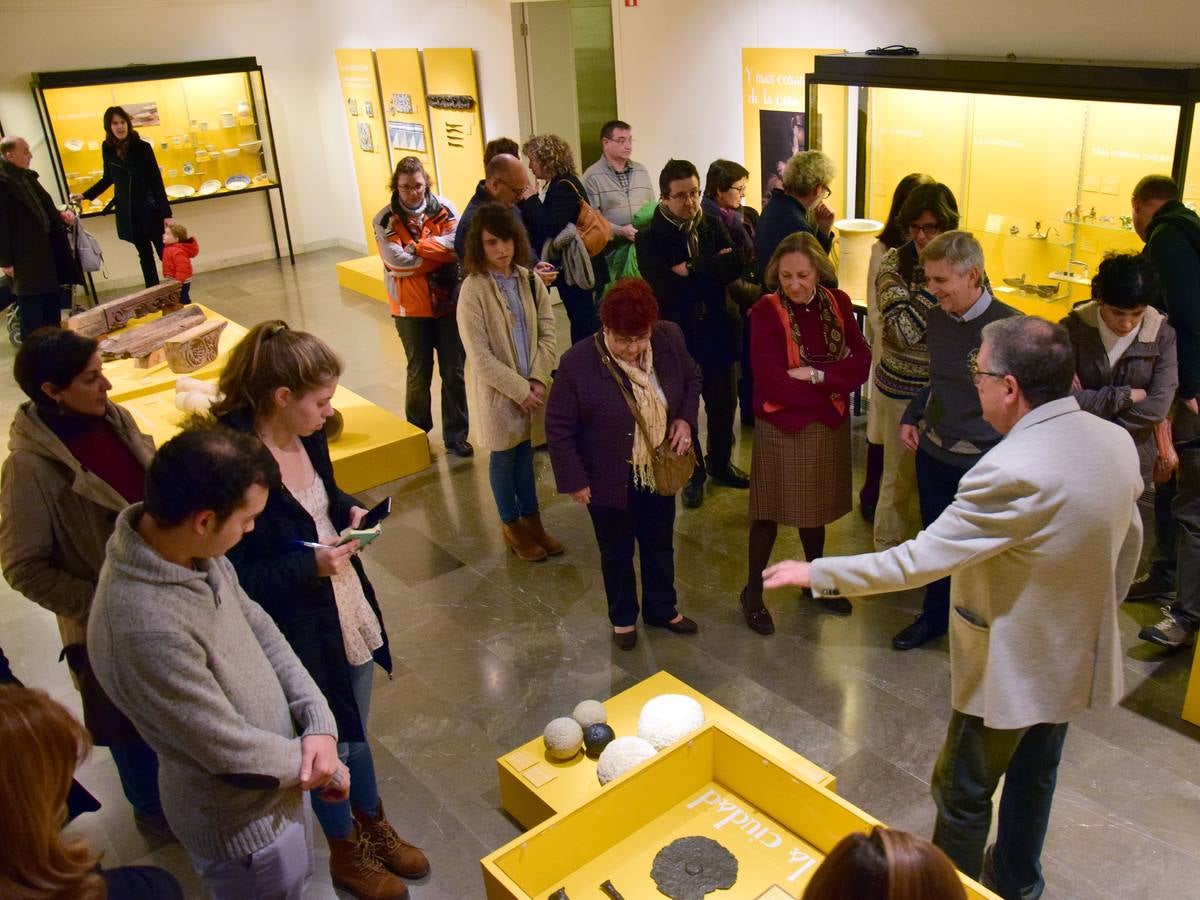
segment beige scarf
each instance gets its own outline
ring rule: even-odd
[[[664,441],[667,431],[667,406],[654,377],[652,348],[648,347],[635,364],[625,362],[614,353],[606,338],[605,344],[611,358],[630,380],[635,404],[654,443],[648,446],[643,430],[635,425],[632,461],[635,487],[655,491],[653,467],[654,450]]]

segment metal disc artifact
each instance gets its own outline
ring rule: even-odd
[[[690,836],[677,839],[664,847],[656,854],[651,871],[651,876],[662,894],[674,900],[701,900],[712,891],[728,889],[735,884],[739,865],[735,856],[717,841],[701,836]]]

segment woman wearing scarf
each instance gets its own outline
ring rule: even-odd
[[[120,105],[105,109],[103,118],[105,137],[102,147],[103,175],[99,181],[80,195],[73,195],[72,200],[81,197],[92,200],[114,185],[114,194],[108,208],[115,207],[118,238],[133,244],[137,250],[146,288],[160,283],[154,252],[162,257],[164,227],[173,221],[160,170],[151,144],[143,140],[133,128],[129,114]]]
[[[636,541],[640,559],[642,594],[640,609],[644,624],[688,635],[697,632],[697,624],[677,611],[674,583],[673,529],[676,498],[655,493],[652,451],[667,438],[675,453],[685,454],[693,445],[701,384],[700,370],[688,353],[678,326],[658,320],[658,307],[649,286],[641,279],[622,279],[611,288],[600,309],[601,333],[579,342],[562,356],[548,403],[546,429],[558,491],[587,506],[598,542],[614,643],[623,651],[635,647],[639,606],[633,560]],[[647,440],[625,400],[627,390],[650,436]]]
[[[763,635],[774,633],[774,623],[762,600],[762,572],[769,560],[780,524],[797,527],[807,560],[823,555],[826,525],[852,509],[849,410],[850,394],[868,379],[871,353],[857,325],[849,296],[819,283],[832,277],[833,267],[814,235],[803,232],[789,235],[777,247],[766,268],[766,283],[777,290],[757,301],[750,314],[754,378],[755,430],[750,492],[749,575],[740,598],[748,627]],[[844,597],[825,602],[833,612],[848,613],[851,607]]]
[[[468,419],[464,374],[464,353],[455,317],[454,293],[459,275],[453,246],[458,215],[446,200],[428,191],[428,177],[419,158],[409,156],[398,161],[392,178],[390,203],[372,218],[380,257],[384,265],[390,311],[407,357],[406,420],[427,433],[432,430],[431,391],[435,349],[441,380],[441,415],[443,438],[448,453],[467,458],[474,452],[467,441]]]

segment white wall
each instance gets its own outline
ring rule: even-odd
[[[671,155],[693,159],[702,172],[714,157],[741,158],[744,154],[741,125],[740,64],[742,47],[838,47],[855,52],[893,43],[912,45],[927,53],[1002,56],[1010,52],[1025,56],[1200,62],[1200,7],[1192,0],[1144,0],[1134,6],[1123,0],[963,0],[950,4],[886,0],[643,0],[633,8],[614,0],[619,115],[633,126],[636,141],[635,158],[649,167],[653,176]]]
[[[31,72],[253,56],[264,66],[282,180],[286,189],[293,239],[298,250],[338,243],[363,248],[350,151],[346,138],[334,53],[337,47],[475,47],[487,137],[518,131],[508,3],[503,0],[342,0],[222,0],[215,2],[172,0],[0,0],[0,118],[6,130],[29,138],[44,185],[52,186],[51,167],[29,85]],[[195,264],[198,272],[227,260],[273,254],[264,206],[257,196],[181,205],[177,214],[196,232],[203,249]],[[114,283],[137,279],[137,258],[131,246],[117,241],[111,217],[89,220],[87,227],[101,239]]]

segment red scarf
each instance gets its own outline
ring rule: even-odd
[[[828,353],[835,358],[831,361],[840,361],[850,353],[845,337],[845,323],[840,307],[828,289],[818,284],[813,301],[821,305],[819,311]],[[790,301],[786,307],[777,291],[765,296],[778,316],[784,331],[787,355],[788,370],[804,365],[813,366],[807,356]],[[837,392],[828,395],[831,403],[840,415],[844,415],[847,408],[846,398]],[[782,404],[763,402],[765,412],[774,412],[784,408]]]

